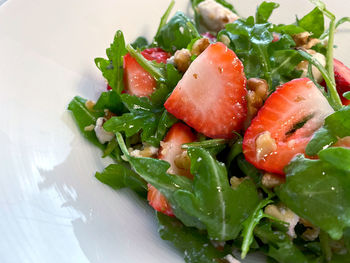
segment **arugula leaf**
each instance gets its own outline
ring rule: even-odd
[[[159,119],[157,128],[153,136],[152,134],[147,140],[150,144],[155,145],[159,145],[160,141],[164,138],[169,128],[177,122],[178,120],[166,110],[164,110],[161,115]]]
[[[138,97],[122,93],[121,98],[125,106],[130,112],[119,116],[113,117],[104,123],[104,127],[106,131],[114,132],[125,132],[126,137],[130,137],[136,134],[142,130],[141,135],[142,141],[147,142],[154,146],[158,147],[160,142],[164,137],[168,128],[169,128],[178,120],[171,115],[163,108],[159,108],[152,103],[147,97]]]
[[[226,34],[230,39],[230,46],[241,60],[244,65],[247,78],[256,77],[264,78],[268,81],[270,88],[272,82],[270,73],[271,73],[270,63],[268,53],[268,45],[272,42],[273,38],[272,34],[269,30],[271,24],[267,23],[263,24],[254,24],[254,17],[250,17],[245,20],[239,19],[232,23],[226,25],[225,30],[220,32],[217,39],[220,39],[220,34]]]
[[[277,42],[272,42],[273,38],[271,25],[270,23],[258,24],[254,24],[254,17],[249,17],[246,21],[238,20],[231,24],[226,25],[226,29],[219,32],[218,39],[220,39],[223,34],[230,38],[230,43],[229,47],[234,50],[237,55],[241,60],[243,62],[247,78],[257,77],[267,79],[271,91],[276,87],[292,79],[300,77],[301,72],[295,69],[298,64],[304,59],[297,51],[292,49],[296,44],[288,34],[282,34]]]
[[[315,132],[312,138],[308,144],[306,148],[306,154],[312,156],[316,155],[319,151],[331,145],[336,142],[339,138],[343,138],[350,135],[350,118],[349,120],[350,112],[350,106],[346,106],[332,114],[328,116],[325,120],[324,126]]]
[[[297,20],[295,24],[285,25],[283,24],[274,26],[272,29],[273,32],[280,33],[284,33],[289,35],[292,36],[300,33],[307,32],[313,33],[313,37],[315,38],[319,38],[325,30],[324,23],[324,17],[323,13],[320,9],[316,7],[316,8],[299,20]]]
[[[277,3],[272,2],[268,2],[264,1],[258,7],[256,13],[255,20],[256,18],[256,23],[260,23],[259,24],[268,22],[268,20],[270,17],[274,9],[278,8],[280,5]]]
[[[103,154],[102,158],[109,156],[113,157],[116,161],[118,163],[124,162],[123,161],[121,157],[121,152],[118,146],[118,144],[115,138],[108,142],[108,143],[103,152]]]
[[[229,168],[233,160],[243,152],[242,146],[243,140],[243,139],[241,136],[240,139],[239,137],[235,143],[230,147],[230,150],[228,154],[227,153],[226,163],[225,161],[226,167],[228,167]]]
[[[204,229],[204,226],[195,218],[185,213],[178,205],[174,197],[174,193],[179,190],[182,189],[187,191],[191,191],[192,187],[192,181],[186,177],[167,173],[170,166],[168,162],[162,160],[151,158],[140,157],[136,157],[130,156],[125,144],[122,136],[120,133],[116,133],[116,137],[120,147],[122,151],[130,164],[136,173],[142,178],[153,186],[163,194],[167,199],[170,203],[173,211],[176,217],[182,221],[186,226],[191,226],[196,227],[200,229]]]
[[[311,156],[315,156],[318,152],[324,148],[326,148],[333,144],[337,141],[337,137],[331,134],[326,128],[322,127],[314,133],[312,138],[308,144],[305,151],[307,155]]]
[[[203,233],[194,228],[185,227],[180,221],[173,217],[167,216],[161,213],[157,213],[159,225],[158,231],[162,239],[172,242],[178,249],[184,253],[185,262],[190,263],[210,263],[215,262],[215,259],[219,259],[230,253],[226,250],[222,251],[217,250],[212,244],[208,238],[205,232]]]
[[[319,153],[319,158],[325,162],[326,162],[341,170],[343,170],[349,172],[350,170],[350,150],[349,148],[337,147],[331,147]]]
[[[242,182],[237,189],[232,189],[229,184],[227,176],[227,172],[225,166],[217,161],[205,150],[201,148],[189,148],[187,151],[191,160],[191,172],[194,176],[193,188],[193,192],[185,189],[182,189],[175,192],[174,197],[178,205],[188,214],[200,220],[207,227],[209,236],[212,239],[222,241],[233,239],[237,237],[241,229],[241,224],[249,215],[254,209],[259,200],[254,184],[249,179]]]
[[[331,262],[334,263],[350,263],[350,253],[347,253],[343,255],[335,254],[337,255],[333,255],[332,260]]]
[[[293,243],[285,232],[278,230],[273,229],[271,223],[266,223],[259,225],[255,228],[254,233],[263,243],[268,244],[268,250],[266,254],[279,262],[284,263],[309,263],[309,261],[297,247]]]
[[[313,33],[311,37],[318,38],[321,36],[325,29],[324,22],[324,16],[322,11],[317,7],[316,8],[306,15],[301,19],[298,21],[298,25],[304,29],[308,32]]]
[[[111,47],[106,50],[106,52],[108,59],[100,58],[95,58],[95,62],[96,66],[100,69],[103,75],[106,79],[112,90],[119,94],[121,93],[124,88],[123,79],[123,57],[127,52],[125,46],[125,42],[124,37],[122,31],[118,30],[115,35],[113,43],[109,46]]]
[[[163,107],[164,104],[169,95],[182,77],[182,73],[181,75],[177,69],[176,69],[174,65],[170,64],[166,64],[165,73],[166,77],[165,79],[165,83],[160,83],[159,87],[151,94],[150,99],[155,106],[159,107]]]
[[[241,249],[242,250],[241,254],[241,258],[244,259],[249,251],[250,246],[253,242],[254,238],[253,237],[253,233],[254,229],[258,224],[262,218],[266,217],[266,214],[264,214],[263,209],[265,206],[272,202],[272,201],[268,199],[263,199],[257,206],[252,214],[242,223],[243,227],[243,232],[242,230],[241,236],[243,237],[243,241]]]
[[[284,50],[275,50],[273,54],[270,59],[271,59],[271,66],[272,68],[271,72],[272,82],[272,87],[274,88],[293,79],[301,77],[301,71],[296,70],[296,67],[303,59],[301,55],[296,50],[288,49]]]
[[[199,147],[203,149],[205,149],[209,152],[214,156],[215,156],[225,148],[226,148],[226,144],[228,143],[228,140],[222,139],[209,139],[211,140],[206,140],[198,142],[194,142],[181,145],[183,149],[194,148]]]
[[[102,92],[94,107],[95,110],[102,110],[107,109],[116,114],[120,114],[124,112],[125,108],[121,100],[120,95],[113,91],[108,91],[106,92]]]
[[[166,67],[166,82],[168,87],[172,89],[174,88],[182,77],[182,74],[176,69],[174,65],[170,64],[167,64]]]
[[[119,189],[127,187],[133,190],[137,193],[145,197],[147,193],[147,184],[140,176],[130,169],[121,164],[112,164],[107,167],[100,173],[96,172],[95,176],[98,180],[114,189]]]
[[[323,256],[328,263],[331,260],[332,256],[332,251],[330,245],[330,240],[331,240],[328,234],[323,231],[320,231],[319,235],[320,245]]]
[[[180,189],[191,189],[191,181],[187,177],[175,175],[167,174],[170,164],[165,161],[157,159],[152,158],[140,157],[134,157],[129,155],[122,137],[120,133],[116,133],[117,140],[122,151],[126,157],[128,161],[134,169],[142,178],[162,192],[167,198],[171,199],[171,194]]]
[[[260,179],[262,176],[262,172],[253,165],[246,160],[243,154],[239,154],[237,158],[237,163],[240,170],[247,176],[253,180],[255,184],[259,184],[260,180]]]
[[[175,2],[176,1],[172,0],[165,12],[161,18],[160,23],[157,30],[156,36],[159,35],[160,31],[166,24],[172,9],[173,9],[173,8],[175,4]]]
[[[299,26],[293,24],[289,25],[286,25],[283,24],[275,26],[271,29],[273,32],[280,33],[284,33],[292,36],[293,35],[305,32],[305,29]]]
[[[186,48],[189,43],[190,43],[192,39],[200,36],[192,22],[184,13],[178,11],[169,21],[169,22],[162,27],[159,31],[155,37],[155,40],[158,46],[165,50],[169,52],[173,52],[179,49]]]
[[[347,164],[342,163],[343,158],[350,158],[350,149],[346,152],[342,151],[341,148],[329,148],[319,152],[320,160],[311,160],[301,156],[296,157],[286,168],[286,183],[281,186],[277,191],[278,196],[284,204],[300,216],[327,233],[334,239],[340,239],[343,234],[343,229],[350,226],[350,193],[348,190],[350,186],[350,172]]]
[[[88,131],[85,130],[85,127],[92,125],[95,125],[96,123],[97,118],[104,116],[104,112],[102,111],[90,111],[86,108],[85,104],[87,100],[82,98],[78,96],[75,96],[69,104],[68,108],[73,114],[75,120],[81,132],[85,138],[86,138],[95,145],[104,150],[105,146],[100,143],[97,138],[94,130]]]
[[[76,95],[69,104],[68,108],[72,113],[81,133],[83,134],[83,136],[96,146],[100,148],[104,152],[103,157],[109,156],[119,162],[120,160],[120,151],[113,146],[111,142],[106,145],[99,142],[97,138],[94,130],[85,130],[85,127],[96,124],[96,120],[100,117],[104,117],[104,111],[100,110],[88,110],[85,105],[87,100]]]
[[[148,42],[146,38],[141,36],[137,38],[131,45],[134,49],[144,49],[148,47]]]

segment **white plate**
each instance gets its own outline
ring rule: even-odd
[[[103,56],[117,29],[123,30],[129,43],[139,35],[152,36],[169,1],[153,0],[146,1],[98,0],[9,0],[0,7],[0,161],[1,166],[0,201],[0,262],[9,263],[36,262],[80,262],[102,263],[117,262],[160,262],[178,263],[183,262],[181,254],[159,238],[153,211],[132,193],[124,190],[117,192],[98,182],[94,177],[94,171],[103,169],[109,161],[100,158],[101,152],[83,139],[65,107],[74,95],[95,99],[100,91],[105,88],[104,80],[92,61],[95,56]],[[295,13],[304,14],[313,7],[305,0],[287,0],[273,17],[276,22],[292,22]],[[337,37],[336,43],[340,46],[335,54],[350,66],[348,52],[350,40],[349,25],[345,25]],[[339,17],[348,15],[348,0],[329,0],[329,6]],[[258,1],[237,1],[236,6],[242,15],[253,14]],[[187,0],[178,0],[174,9],[187,10]]]

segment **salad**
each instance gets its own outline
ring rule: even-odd
[[[268,20],[279,4],[272,2],[262,2],[251,17],[241,17],[231,4],[223,0],[191,0],[194,16],[190,17],[179,10],[170,17],[174,4],[173,0],[162,17],[157,31],[151,42],[140,36],[132,44],[126,44],[122,31],[117,31],[110,47],[106,49],[107,58],[96,58],[95,62],[108,84],[96,102],[75,96],[68,106],[84,136],[103,151],[103,157],[110,156],[115,162],[96,174],[97,179],[115,189],[130,188],[146,200],[156,210],[160,236],[182,251],[186,262],[238,262],[251,252],[265,253],[268,262],[350,262],[350,106],[350,68],[333,57],[334,39],[337,26],[350,21],[349,17],[339,19],[319,0],[310,0],[316,7],[304,16],[289,24],[273,24]]]

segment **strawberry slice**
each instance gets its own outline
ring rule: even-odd
[[[171,165],[168,171],[168,173],[186,176],[192,179],[192,175],[190,174],[188,169],[184,169],[179,167],[175,164],[175,160],[177,156],[181,154],[184,150],[181,148],[182,144],[188,143],[192,142],[196,140],[196,138],[189,127],[182,123],[175,123],[171,128],[167,134],[164,140],[161,144],[161,147],[159,152],[158,159],[165,160]]]
[[[292,80],[279,87],[267,100],[254,119],[244,135],[243,146],[243,152],[247,160],[256,167],[269,172],[284,175],[283,169],[291,160],[296,154],[303,153],[314,132],[323,125],[325,117],[334,112],[323,95],[310,79],[306,78]]]
[[[202,133],[209,137],[216,138],[231,138],[235,135],[232,132],[241,130],[246,116],[247,109],[245,97],[246,93],[246,80],[243,69],[243,65],[233,51],[227,48],[224,44],[218,42],[211,45],[194,60],[164,105],[167,110],[177,118],[182,120],[197,131]]]
[[[344,65],[343,63],[336,59],[334,59],[334,72],[337,90],[344,105],[349,105],[350,101],[343,97],[343,93],[350,91],[350,68]]]
[[[155,210],[163,213],[169,216],[174,216],[172,209],[166,198],[154,187],[150,184],[148,184],[148,191],[147,198],[149,202],[149,203]]]
[[[153,93],[156,88],[156,82],[154,78],[144,69],[138,63],[129,53],[124,56],[124,79],[125,89],[127,93],[141,97],[149,96]],[[155,61],[159,63],[165,63],[170,56],[170,54],[166,52],[159,48],[152,48],[148,49],[144,49],[141,53],[146,59],[151,61]]]
[[[182,144],[187,143],[193,142],[196,138],[189,127],[181,123],[175,123],[168,132],[164,140],[161,144],[161,147],[158,155],[158,159],[164,160],[170,163],[170,167],[168,173],[180,175],[185,176],[193,178],[188,169],[183,169],[175,165],[175,158],[183,153]],[[148,194],[147,198],[151,206],[156,210],[163,213],[171,216],[173,213],[171,207],[164,196],[159,192],[156,188],[149,184],[148,187]]]

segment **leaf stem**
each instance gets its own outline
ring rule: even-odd
[[[331,105],[336,111],[343,107],[340,98],[336,89],[336,85],[334,75],[333,55],[334,41],[334,37],[336,26],[336,18],[334,14],[327,10],[325,4],[320,0],[309,0],[318,7],[321,12],[330,19],[330,23],[328,37],[328,42],[326,58],[326,70],[328,74],[324,74],[321,72],[326,81],[328,92],[329,97],[329,101]],[[326,80],[325,75],[328,75]]]
[[[190,147],[199,147],[206,148],[215,147],[220,145],[227,144],[228,142],[228,140],[224,139],[209,139],[211,140],[207,140],[200,142],[196,142],[183,144],[182,147],[184,149],[188,149]]]
[[[119,146],[126,158],[129,159],[129,153],[127,149],[122,136],[121,133],[117,132],[116,134],[116,138]]]
[[[300,54],[302,56],[316,67],[320,72],[326,83],[328,90],[328,95],[327,97],[328,101],[335,111],[340,110],[338,109],[342,108],[342,104],[336,89],[336,86],[335,81],[333,81],[329,73],[326,69],[326,68],[321,65],[319,61],[305,51],[300,49],[298,51]],[[334,71],[333,73],[333,78],[334,76]]]

